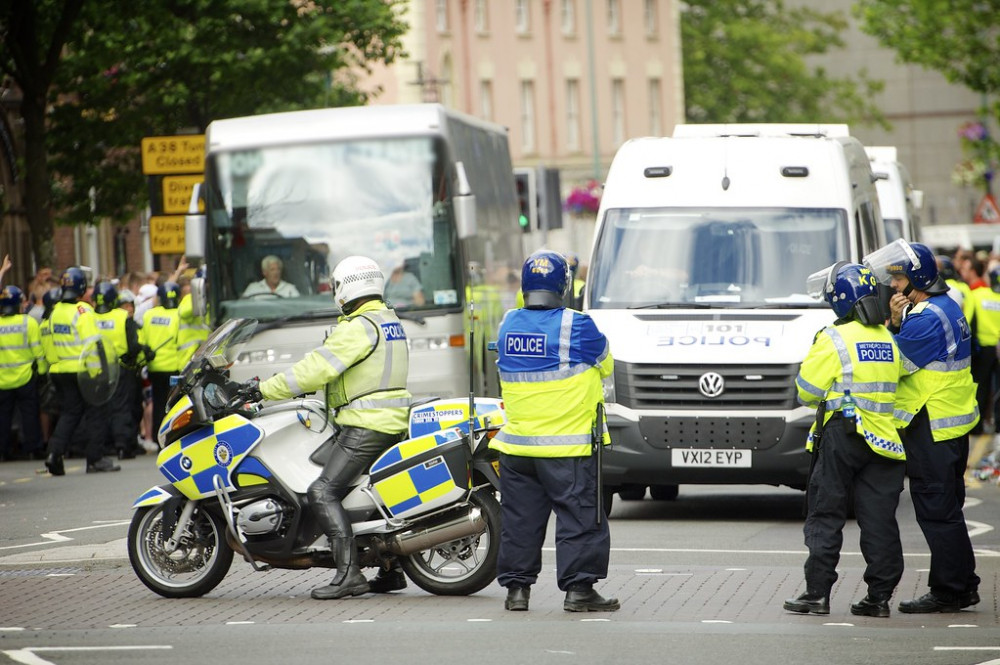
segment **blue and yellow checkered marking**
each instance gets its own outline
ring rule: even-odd
[[[189,499],[201,499],[214,494],[213,477],[221,476],[224,486],[233,490],[232,473],[250,451],[263,438],[263,431],[245,418],[236,414],[232,414],[208,426],[186,435],[160,452],[157,463],[162,473]]]
[[[463,432],[469,432],[469,404],[468,399],[457,399],[453,400],[440,400],[418,407],[410,413],[410,437],[419,437],[433,432],[456,427]],[[476,418],[473,429],[478,429],[484,426],[484,421],[488,420],[489,426],[499,426],[507,421],[499,399],[487,398],[476,398]]]
[[[392,515],[396,516],[447,495],[458,488],[443,456],[440,455],[405,469],[372,484]],[[439,446],[462,439],[464,435],[457,427],[399,443],[387,451],[372,465],[371,472],[375,473]]]
[[[168,491],[160,487],[153,487],[140,496],[133,504],[133,508],[137,508],[156,505],[164,502],[172,496]]]
[[[162,420],[158,433],[158,438],[162,438],[171,430],[174,420],[181,414],[193,407],[190,396],[184,394],[167,413]]]

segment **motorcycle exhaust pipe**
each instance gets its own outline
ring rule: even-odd
[[[426,550],[457,539],[478,535],[486,530],[487,525],[479,507],[471,506],[467,512],[457,516],[445,516],[437,521],[426,525],[420,524],[409,530],[392,537],[388,544],[388,551],[395,555],[408,556],[421,551]]]

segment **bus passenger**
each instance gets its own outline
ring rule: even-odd
[[[245,298],[266,295],[287,298],[294,298],[300,295],[295,285],[282,280],[283,263],[281,259],[274,255],[268,255],[261,260],[261,271],[264,279],[249,284],[241,296]]]

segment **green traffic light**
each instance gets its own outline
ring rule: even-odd
[[[529,224],[529,221],[527,216],[523,214],[522,213],[519,217],[519,224],[521,228],[527,228]]]

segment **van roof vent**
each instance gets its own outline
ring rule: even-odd
[[[797,178],[806,177],[809,175],[809,169],[805,166],[786,166],[781,168],[781,176],[792,178],[793,177]]]
[[[658,178],[669,177],[672,173],[672,166],[661,166],[659,167],[648,167],[644,169],[644,176],[647,178]]]

